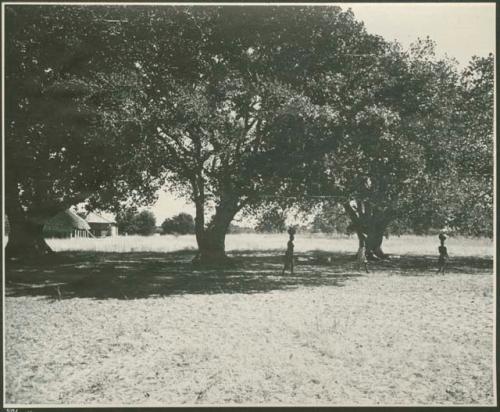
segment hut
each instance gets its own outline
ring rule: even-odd
[[[98,237],[115,236],[118,234],[118,230],[116,222],[114,220],[105,218],[93,212],[89,212],[86,216],[85,219],[89,226],[90,226],[90,230],[93,236]]]
[[[75,213],[68,209],[68,210],[61,212],[46,222],[43,231],[45,237],[60,238],[71,238],[92,237],[89,224]]]

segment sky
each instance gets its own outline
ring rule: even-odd
[[[428,36],[437,43],[437,51],[440,56],[448,55],[456,58],[462,67],[466,65],[472,55],[484,56],[495,50],[495,3],[421,3],[406,4],[396,3],[373,3],[369,4],[355,3],[349,5],[357,19],[363,21],[368,32],[381,35],[387,40],[397,40],[406,48],[419,37],[423,38]]]
[[[387,40],[397,40],[406,48],[413,42],[419,38],[429,37],[436,42],[436,51],[439,57],[449,56],[457,59],[460,67],[465,67],[473,55],[484,56],[491,52],[495,53],[495,3],[489,3],[350,3],[338,4],[344,9],[351,8],[357,19],[363,21],[368,32],[380,35]],[[182,212],[194,214],[194,206],[167,193],[161,193],[159,199],[153,207],[149,208],[155,215],[159,225],[166,218]]]

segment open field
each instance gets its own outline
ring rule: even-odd
[[[70,239],[48,239],[49,244],[55,251],[89,251],[112,252],[172,252],[182,250],[197,250],[195,235],[174,236],[170,235],[145,237],[139,236],[122,236],[92,239],[93,238]],[[296,252],[306,252],[315,250],[340,253],[354,253],[358,245],[356,236],[303,235],[299,233],[294,240]],[[229,234],[226,238],[226,250],[230,251],[253,250],[280,250],[283,254],[288,240],[288,234]],[[437,256],[437,249],[439,241],[437,236],[419,236],[406,235],[402,236],[392,236],[384,240],[384,248],[389,254],[404,255],[426,255]],[[454,256],[493,256],[493,245],[491,239],[481,238],[475,238],[451,237],[447,240],[448,252]]]
[[[193,237],[154,237],[140,244],[130,237],[88,242],[78,251],[66,250],[81,242],[50,240],[54,249],[63,250],[55,261],[34,265],[8,264],[6,278],[5,326],[6,374],[6,402],[12,404],[85,404],[178,405],[183,404],[328,405],[492,405],[495,401],[493,374],[493,336],[494,298],[492,260],[493,247],[489,240],[451,238],[447,245],[452,259],[449,272],[445,276],[435,274],[437,239],[411,237],[391,238],[385,242],[387,252],[397,255],[390,261],[373,263],[369,274],[359,272],[351,259],[356,247],[356,239],[296,238],[297,261],[296,274],[281,276],[281,253],[287,237],[275,235],[230,235],[226,241],[235,265],[222,269],[202,269],[191,266],[194,250],[184,250]]]

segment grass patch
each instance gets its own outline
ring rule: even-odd
[[[197,250],[195,235],[176,236],[172,235],[145,237],[141,236],[122,236],[102,238],[64,239],[47,239],[48,244],[56,251],[77,251],[129,253],[138,252],[174,252],[182,250]],[[299,253],[308,252],[315,250],[336,253],[355,253],[358,243],[356,236],[332,236],[316,234],[299,234],[295,238],[295,251]],[[288,238],[288,234],[229,234],[226,238],[226,248],[229,252],[233,252],[249,250],[254,252],[261,251],[277,250],[284,255]],[[392,236],[384,240],[384,248],[387,253],[395,255],[438,255],[439,240],[434,236],[416,236],[407,235],[399,237]],[[494,250],[492,240],[484,238],[473,238],[453,237],[447,240],[447,244],[450,256],[475,256],[492,257]]]

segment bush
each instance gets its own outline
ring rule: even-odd
[[[195,234],[195,225],[193,217],[189,214],[185,213],[181,213],[173,217],[165,219],[161,226],[163,234]]]
[[[156,229],[156,219],[153,213],[149,211],[143,211],[134,217],[133,221],[136,230],[136,234],[145,235],[145,236],[154,234]]]
[[[156,219],[153,213],[149,211],[143,211],[138,213],[133,209],[125,209],[117,214],[116,219],[118,227],[119,233],[127,234],[131,235],[136,234],[148,236],[154,234],[156,229]]]

